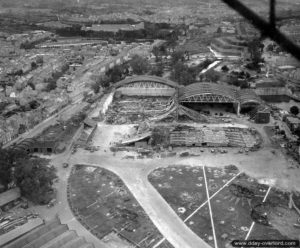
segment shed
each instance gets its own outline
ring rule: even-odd
[[[17,187],[12,189],[11,189],[4,192],[0,194],[0,207],[2,207],[16,200],[21,197],[20,189]]]

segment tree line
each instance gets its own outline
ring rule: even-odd
[[[15,186],[19,187],[21,191],[21,195],[31,201],[38,204],[44,204],[48,203],[52,196],[53,188],[53,181],[57,178],[56,173],[56,169],[52,166],[48,166],[49,161],[41,158],[30,156],[26,152],[22,150],[10,149],[0,149],[0,182],[4,187],[5,191]]]

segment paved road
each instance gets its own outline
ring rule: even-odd
[[[23,140],[27,138],[31,138],[37,135],[50,126],[56,123],[57,119],[61,117],[58,116],[71,116],[75,114],[80,109],[87,105],[87,103],[82,103],[83,97],[82,92],[90,89],[85,87],[85,83],[91,81],[90,76],[91,78],[92,72],[98,72],[101,68],[106,66],[110,64],[127,55],[130,51],[135,49],[136,47],[124,50],[123,52],[116,56],[103,61],[101,60],[92,67],[83,66],[83,74],[78,75],[72,82],[76,87],[76,92],[73,92],[74,96],[72,99],[72,105],[69,105],[62,109],[59,113],[48,118],[34,127],[30,130],[17,137],[17,138],[12,140],[3,146],[4,149],[10,146],[15,143],[19,143]]]
[[[57,174],[59,178],[59,182],[54,185],[57,190],[57,203],[54,207],[50,208],[46,208],[45,206],[34,206],[30,209],[40,214],[41,217],[47,221],[52,220],[57,214],[63,224],[67,224],[70,230],[75,230],[79,236],[83,236],[87,241],[94,244],[96,248],[109,248],[104,242],[100,240],[88,231],[74,216],[69,206],[67,199],[67,183],[71,168],[64,169],[61,164],[69,160],[70,154],[70,150],[69,150],[57,156],[53,156],[51,162],[57,169]]]
[[[111,153],[99,151],[93,153],[83,150],[78,150],[78,152],[70,157],[70,163],[75,164],[82,163],[102,167],[110,170],[117,174],[124,182],[158,229],[162,234],[175,248],[204,247],[209,247],[206,243],[193,233],[179,218],[176,214],[160,195],[147,180],[147,176],[155,169],[159,167],[166,167],[170,165],[183,165],[198,166],[202,165],[211,166],[222,167],[229,164],[235,164],[244,172],[259,179],[262,178],[272,179],[278,187],[286,189],[293,189],[300,190],[300,171],[292,170],[288,170],[288,163],[280,152],[273,154],[272,147],[267,147],[255,153],[251,153],[247,156],[237,153],[238,148],[230,150],[228,154],[224,154],[212,155],[207,149],[200,157],[190,158],[174,158],[135,160],[122,160],[119,156],[113,157]],[[58,190],[58,200],[60,203],[51,210],[41,207],[37,210],[45,217],[52,218],[58,212],[63,223],[69,224],[70,228],[76,230],[78,234],[86,237],[88,241],[93,243],[100,248],[105,247],[104,243],[96,238],[81,225],[74,217],[68,205],[66,195],[67,179],[69,175],[69,170],[62,169],[61,164],[69,159],[69,152],[64,153],[64,154],[57,156],[52,160],[58,169],[58,174],[60,178],[60,182],[57,186]]]
[[[62,117],[62,119],[67,119],[67,117],[69,117],[73,115],[85,106],[88,104],[86,103],[81,103],[83,104],[76,103],[78,104],[71,104],[66,107],[53,116],[51,116],[37,125],[32,129],[22,134],[16,138],[17,139],[12,140],[3,146],[3,148],[6,148],[10,146],[15,143],[19,143],[23,140],[28,138],[32,138],[36,136],[42,132],[44,130],[50,126],[53,125]]]
[[[288,170],[288,163],[280,152],[273,154],[272,147],[267,147],[259,151],[248,155],[237,153],[238,149],[231,149],[228,154],[223,154],[213,155],[208,150],[202,154],[200,158],[173,158],[157,159],[135,160],[122,160],[117,157],[113,157],[109,154],[100,151],[92,154],[84,150],[80,150],[71,158],[70,162],[75,164],[80,163],[90,165],[99,166],[110,170],[117,174],[125,183],[140,204],[161,233],[175,248],[188,247],[208,247],[208,245],[193,233],[179,218],[176,214],[160,195],[147,180],[147,176],[155,169],[159,167],[165,167],[171,165],[182,165],[199,166],[204,165],[214,167],[222,167],[231,164],[237,165],[241,170],[254,177],[260,179],[266,178],[278,187],[285,189],[295,189],[300,190],[300,183],[298,179],[300,175],[300,171]]]
[[[70,162],[76,164],[84,164],[98,166],[109,169],[115,173],[121,178],[158,229],[165,238],[176,248],[183,248],[181,247],[190,248],[209,248],[210,246],[193,232],[191,229],[189,229],[168,204],[150,183],[147,178],[149,171],[154,170],[153,166],[147,166],[149,163],[138,162],[138,163],[119,160],[120,159],[113,159],[109,156],[99,155],[87,153],[83,151],[72,157]]]

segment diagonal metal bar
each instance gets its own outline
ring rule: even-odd
[[[273,40],[279,45],[286,51],[291,54],[300,61],[300,47],[295,44],[283,34],[278,30],[276,28],[272,28],[272,25],[260,17],[254,12],[244,5],[237,0],[221,0],[225,3],[230,7],[235,10],[242,16],[251,22],[256,28],[260,30],[263,35],[267,36]]]
[[[276,19],[275,10],[276,0],[270,0],[270,24],[272,28],[276,28]]]

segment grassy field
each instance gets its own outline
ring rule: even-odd
[[[239,239],[244,240],[248,233],[249,239],[289,239],[297,237],[298,229],[294,227],[294,223],[297,222],[297,213],[293,210],[288,209],[288,194],[276,190],[255,180],[242,173],[237,175],[238,172],[234,166],[229,166],[225,168],[212,168],[206,167],[205,171],[212,212],[215,231],[218,247],[227,247],[232,240]],[[212,223],[209,212],[206,193],[205,178],[202,167],[183,167],[175,167],[161,168],[154,171],[149,175],[149,180],[164,198],[190,228],[201,238],[214,247],[214,241]],[[269,225],[265,225],[259,222],[262,218],[253,215],[252,209],[258,210],[254,213],[263,211],[267,213],[267,217]],[[295,195],[294,200],[297,206],[300,204],[299,197]],[[250,225],[255,221],[254,228],[249,233]],[[262,202],[267,194],[265,203],[261,206]],[[227,186],[223,187],[227,182]]]
[[[76,165],[72,173],[70,179],[70,203],[73,210],[76,213],[79,220],[100,239],[107,235],[113,231],[117,232],[123,239],[132,244],[139,244],[139,247],[151,247],[157,243],[163,237],[156,228],[124,184],[115,174],[106,170],[95,167],[91,167]],[[159,248],[165,248],[172,247],[166,243]]]

